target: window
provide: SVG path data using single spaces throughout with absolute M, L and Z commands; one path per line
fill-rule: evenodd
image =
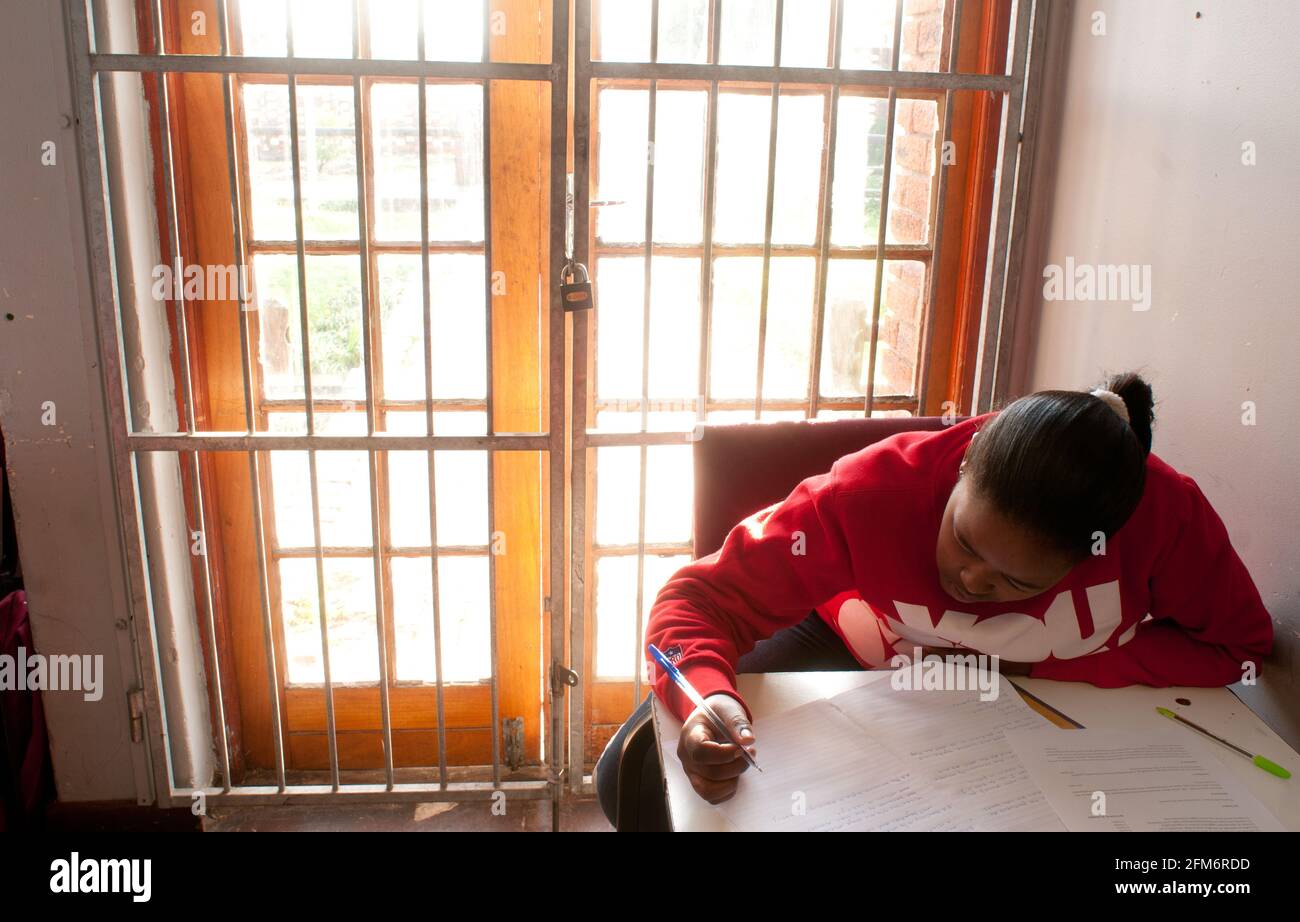
M 223 797 L 283 797 L 325 780 L 341 792 L 378 780 L 387 794 L 487 796 L 505 782 L 525 796 L 557 796 L 562 768 L 572 789 L 645 689 L 639 641 L 656 591 L 691 555 L 691 436 L 700 423 L 932 413 L 970 405 L 985 277 L 998 288 L 1010 217 L 1008 184 L 986 180 L 1016 161 L 1002 111 L 1019 114 L 1029 32 L 1004 0 L 819 0 L 655 0 L 561 5 L 525 0 L 448 4 L 422 0 L 231 0 L 201 29 L 199 0 L 140 2 L 136 40 L 74 11 L 81 105 L 92 108 L 110 80 L 137 79 L 150 103 L 160 265 L 232 268 L 234 288 L 175 292 L 164 304 L 174 351 L 133 335 L 106 339 L 107 382 L 124 390 L 114 433 L 127 464 L 118 486 L 149 523 L 131 579 L 159 613 L 137 637 L 151 650 L 156 630 L 175 630 L 187 592 L 205 672 Z M 148 308 L 121 253 L 103 255 L 119 289 L 97 298 L 106 329 L 142 329 Z M 597 288 L 597 310 L 565 314 L 556 279 L 570 257 L 585 263 Z M 142 409 L 140 369 L 164 366 L 173 386 L 175 426 Z M 142 193 L 87 166 L 87 187 L 115 214 Z M 138 127 L 108 116 L 98 143 L 110 161 Z M 159 656 L 150 680 L 164 688 L 187 664 Z M 189 535 L 188 577 L 175 582 L 177 533 Z M 566 223 L 566 181 L 572 176 L 573 217 Z M 169 793 L 198 783 L 165 778 Z
M 992 211 L 989 191 L 977 189 L 969 166 L 991 141 L 1000 94 L 946 87 L 940 71 L 997 73 L 1006 66 L 1006 10 L 968 3 L 959 28 L 956 3 L 850 0 L 786 4 L 768 0 L 621 2 L 596 1 L 592 10 L 588 245 L 598 296 L 586 413 L 595 424 L 589 443 L 587 557 L 592 563 L 585 610 L 595 616 L 588 645 L 589 761 L 643 695 L 648 673 L 641 652 L 648 614 L 659 589 L 691 555 L 691 432 L 697 424 L 938 413 L 961 398 L 965 370 L 946 367 L 967 348 L 953 342 L 959 328 L 962 275 L 983 264 L 977 241 L 965 240 Z M 848 75 L 855 68 L 916 76 L 893 85 Z M 773 65 L 800 70 L 781 82 Z
M 543 308 L 549 265 L 551 99 L 545 64 L 551 56 L 549 22 L 538 21 L 536 3 L 515 5 L 536 24 L 497 35 L 482 4 L 427 4 L 368 2 L 230 4 L 230 54 L 273 56 L 278 72 L 190 73 L 169 80 L 176 179 L 189 235 L 181 244 L 186 263 L 239 262 L 248 273 L 248 304 L 189 302 L 197 430 L 208 445 L 218 432 L 251 432 L 234 450 L 200 455 L 214 549 L 216 656 L 231 737 L 231 773 L 244 785 L 325 770 L 335 780 L 355 769 L 438 769 L 440 781 L 471 765 L 543 777 L 545 605 L 550 570 L 548 469 L 556 440 L 546 432 L 550 393 L 545 376 L 550 329 Z M 468 61 L 459 76 L 437 78 L 371 73 L 380 58 L 414 64 L 421 15 L 435 23 L 424 56 Z M 221 31 L 198 35 L 175 24 L 190 22 L 190 2 L 165 5 L 169 52 L 213 56 L 223 51 Z M 468 76 L 486 57 L 538 65 L 515 79 Z M 297 60 L 314 57 L 355 61 L 354 73 L 313 73 Z

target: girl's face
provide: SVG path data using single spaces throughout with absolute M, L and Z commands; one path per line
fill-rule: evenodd
M 1070 558 L 1049 548 L 1031 532 L 1009 521 L 983 499 L 967 477 L 961 477 L 946 504 L 937 540 L 936 559 L 941 587 L 951 597 L 962 602 L 1009 602 L 1036 596 L 1052 587 L 1066 576 L 1074 563 Z

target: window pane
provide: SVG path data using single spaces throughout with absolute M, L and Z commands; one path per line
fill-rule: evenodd
M 352 88 L 301 84 L 297 89 L 304 237 L 321 240 L 358 239 L 357 182 Z M 294 205 L 288 129 L 288 89 L 284 86 L 244 84 L 243 95 L 248 142 L 253 236 L 260 240 L 295 240 Z
M 869 344 L 870 316 L 874 290 L 875 260 L 856 259 L 852 260 L 832 260 L 828 266 L 820 379 L 821 394 L 830 397 L 865 395 L 865 358 Z
M 440 546 L 459 545 L 487 546 L 488 541 L 487 518 L 487 458 L 485 452 L 473 451 L 435 451 L 438 538 Z M 389 452 L 392 542 L 397 546 L 429 547 L 428 486 L 426 452 Z
M 326 547 L 371 547 L 372 541 L 368 455 L 363 451 L 318 451 L 316 455 L 322 543 Z M 277 546 L 282 547 L 314 547 L 309 464 L 306 452 L 273 450 L 270 454 Z
M 487 451 L 436 451 L 435 458 L 436 519 L 440 546 L 472 545 L 485 547 L 489 541 L 487 498 Z M 427 453 L 422 451 L 393 451 L 388 453 L 391 541 L 397 547 L 428 547 L 430 542 L 429 530 Z M 438 414 L 435 418 L 435 433 L 444 436 L 443 416 L 469 416 L 469 414 Z
M 699 394 L 700 260 L 695 258 L 656 257 L 652 262 L 650 325 L 649 393 L 652 399 L 675 398 L 689 400 Z
M 758 330 L 762 259 L 753 257 L 724 257 L 714 261 L 710 345 L 710 396 L 718 398 L 754 398 L 756 385 Z
M 426 85 L 430 241 L 483 241 L 482 87 L 478 85 Z M 382 240 L 418 241 L 420 237 L 419 199 L 418 87 L 410 84 L 379 84 L 371 88 L 377 237 Z
M 721 31 L 719 55 L 722 64 L 773 65 L 775 26 L 775 0 L 720 0 Z M 791 3 L 787 3 L 784 16 L 789 17 L 793 12 Z
M 390 539 L 394 547 L 430 547 L 429 521 L 427 451 L 390 451 L 386 454 L 388 477 L 388 504 L 390 524 Z
M 698 422 L 697 399 L 651 399 L 646 431 L 653 432 L 663 432 L 667 431 L 684 433 L 692 431 Z M 596 429 L 605 432 L 642 432 L 639 404 L 636 400 L 619 401 L 619 409 L 600 409 L 596 415 Z
M 361 318 L 358 258 L 354 256 L 307 256 L 306 275 L 308 286 L 308 311 L 314 399 L 349 398 L 365 401 L 364 377 L 360 341 Z M 257 346 L 263 396 L 268 399 L 302 399 L 304 395 L 302 367 L 301 325 L 296 257 L 287 255 L 258 253 L 253 260 L 254 300 L 258 308 L 259 339 Z
M 844 36 L 842 46 L 841 67 L 851 69 L 887 69 L 891 67 L 892 58 L 895 0 L 845 0 L 843 23 Z
M 352 0 L 291 0 L 294 30 L 294 52 L 296 57 L 353 57 L 353 5 Z M 252 4 L 240 3 L 241 8 Z
M 367 425 L 363 407 L 343 403 L 343 409 L 316 407 L 314 422 L 317 433 L 331 435 L 366 435 Z M 274 434 L 295 435 L 307 433 L 306 414 L 300 411 L 288 412 L 268 412 L 268 431 Z
M 699 298 L 700 287 L 698 258 L 654 257 L 651 283 L 649 392 L 652 398 L 677 398 L 689 400 L 698 394 Z M 603 307 L 598 323 L 597 395 L 603 398 L 640 399 L 641 389 L 644 293 L 644 259 L 639 257 L 602 257 L 597 264 L 597 283 Z
M 767 318 L 763 394 L 765 398 L 803 398 L 807 396 L 812 328 L 812 308 L 815 280 L 815 260 L 811 258 L 784 257 L 771 259 L 769 278 L 769 301 Z
M 744 410 L 713 410 L 708 413 L 708 422 L 729 424 L 750 423 L 755 422 L 753 408 Z M 764 409 L 758 422 L 793 421 L 801 420 L 806 417 L 805 410 L 774 410 Z
M 650 61 L 650 0 L 594 0 L 592 7 L 593 35 L 593 58 L 605 61 Z
M 641 390 L 641 307 L 644 296 L 643 260 L 639 258 L 601 257 L 596 265 L 596 288 L 600 295 L 602 307 L 597 320 L 597 396 L 604 398 L 639 398 Z
M 295 57 L 352 57 L 352 0 L 292 0 Z M 242 52 L 251 56 L 285 56 L 287 52 L 286 27 L 286 0 L 243 0 L 234 7 L 238 12 Z M 374 5 L 378 0 L 368 0 Z
M 878 238 L 884 157 L 885 129 L 888 108 L 886 100 L 870 97 L 842 95 L 839 102 L 834 182 L 832 204 L 831 243 L 837 246 L 862 246 L 875 244 Z
M 379 678 L 373 561 L 369 558 L 327 559 L 324 564 L 330 647 L 331 675 L 334 682 L 377 682 Z
M 690 560 L 686 555 L 653 556 L 646 555 L 643 573 L 642 637 L 635 643 L 636 575 L 636 556 L 599 557 L 596 566 L 596 669 L 598 678 L 630 678 L 639 663 L 644 681 L 647 677 L 644 661 L 644 630 L 648 620 L 648 614 L 659 591 L 672 575 Z
M 323 562 L 332 683 L 377 683 L 379 676 L 374 594 L 373 563 L 371 558 L 330 558 Z M 279 561 L 281 606 L 288 662 L 286 681 L 290 683 L 320 683 L 324 681 L 320 636 L 317 583 L 314 558 Z
M 362 350 L 362 322 L 359 257 L 354 256 L 307 256 L 306 271 L 313 399 L 343 398 L 365 402 L 366 388 Z
M 708 98 L 706 92 L 658 90 L 656 94 L 656 138 L 654 154 L 655 172 L 653 231 L 655 241 L 679 243 L 698 243 L 702 241 L 703 174 L 706 114 Z
M 439 546 L 487 544 L 489 535 L 487 500 L 487 477 L 488 453 L 477 451 L 439 451 L 435 453 L 436 477 L 435 486 L 438 502 L 437 526 Z M 435 435 L 471 435 L 486 433 L 486 413 L 481 412 L 437 413 L 434 420 Z
M 316 86 L 305 85 L 298 88 L 299 133 L 304 221 L 305 239 L 357 239 L 358 225 L 353 93 L 350 87 Z
M 831 0 L 799 0 L 797 6 L 791 2 L 786 3 L 783 14 L 781 65 L 788 67 L 827 67 L 830 63 L 832 51 L 830 47 Z
M 284 435 L 307 435 L 306 414 L 301 412 L 280 412 L 268 414 L 268 432 Z
M 882 295 L 881 327 L 876 370 L 876 394 L 915 394 L 915 378 L 920 338 L 920 328 L 927 283 L 925 264 L 918 261 L 890 261 L 885 262 L 885 277 Z
M 427 60 L 450 61 L 481 61 L 484 17 L 483 0 L 458 0 L 454 4 L 441 0 L 424 0 L 425 50 Z M 418 47 L 417 38 L 418 21 L 416 0 L 368 0 L 371 58 L 412 60 L 417 58 Z
M 430 306 L 432 315 L 433 389 L 435 398 L 462 398 L 483 399 L 486 394 L 486 338 L 484 262 L 481 254 L 430 255 Z M 379 294 L 381 307 L 384 393 L 388 399 L 425 399 L 424 314 L 419 255 L 385 254 L 378 256 Z
M 646 504 L 646 542 L 651 543 L 686 543 L 690 542 L 693 490 L 693 462 L 690 445 L 667 445 L 647 447 Z M 638 514 L 640 467 L 640 449 L 636 445 L 597 448 L 597 505 L 596 542 L 601 545 L 635 544 L 638 536 Z
M 928 241 L 938 124 L 938 106 L 933 100 L 898 99 L 896 106 L 895 131 L 893 142 L 889 213 L 887 227 L 887 243 L 924 243 Z
M 824 138 L 824 97 L 820 95 L 795 95 L 783 94 L 779 101 L 772 241 L 778 244 L 811 244 L 815 242 L 819 216 L 819 194 L 821 186 L 821 160 Z M 766 143 L 762 149 L 764 157 L 768 148 Z
M 660 0 L 659 15 L 658 61 L 676 63 L 706 63 L 709 49 L 707 41 L 708 35 L 709 0 Z
M 251 191 L 249 206 L 251 213 L 253 236 L 258 239 L 291 240 L 295 235 L 294 208 L 288 125 L 288 92 L 285 86 L 244 84 L 242 92 L 246 131 L 248 181 Z M 299 116 L 302 117 L 302 99 L 299 95 Z
M 720 93 L 718 98 L 717 151 L 716 167 L 714 241 L 720 243 L 762 243 L 765 228 L 767 169 L 771 99 L 769 95 Z
M 439 614 L 444 682 L 475 682 L 491 679 L 489 572 L 487 557 L 441 557 L 438 564 L 439 588 Z M 392 562 L 393 597 L 397 680 L 436 682 L 434 646 L 431 566 L 429 558 L 394 558 Z
M 945 0 L 905 0 L 903 11 L 903 25 L 901 37 L 902 57 L 901 55 L 901 70 L 934 72 L 940 70 L 942 48 L 944 40 Z
M 284 559 L 278 563 L 280 585 L 281 607 L 286 653 L 286 683 L 302 683 L 323 682 L 319 620 L 319 602 L 314 559 Z
M 417 0 L 368 0 L 369 40 L 372 58 L 413 60 L 417 58 L 417 29 L 418 25 Z M 426 45 L 440 29 L 428 29 L 426 36 Z M 429 20 L 426 6 L 426 23 L 431 26 L 436 20 Z M 465 2 L 462 6 L 473 7 L 473 2 Z M 463 4 L 454 4 L 452 10 L 459 8 Z M 473 60 L 480 60 L 482 54 L 474 56 Z
M 238 6 L 242 50 L 245 55 L 256 56 L 284 56 L 286 52 L 286 0 L 259 0 L 259 2 L 240 2 Z M 295 23 L 295 44 L 298 42 Z
M 261 367 L 262 396 L 269 399 L 302 399 L 304 395 L 304 379 L 302 369 L 301 327 L 296 260 L 294 256 L 277 254 L 258 254 L 253 257 L 254 295 L 259 326 L 258 357 Z
M 434 435 L 486 435 L 486 413 L 480 410 L 441 408 L 434 413 Z M 384 421 L 385 431 L 391 434 L 408 435 L 427 435 L 425 410 L 421 409 L 391 409 L 386 412 Z
M 762 259 L 758 257 L 728 257 L 715 260 L 711 339 L 710 396 L 717 398 L 753 398 L 756 386 L 758 329 L 761 301 Z M 770 261 L 767 328 L 763 390 L 764 398 L 805 398 L 807 385 L 815 261 L 810 257 L 775 257 Z
M 601 89 L 597 96 L 598 132 L 596 201 L 621 203 L 602 205 L 596 208 L 596 231 L 599 240 L 613 242 L 644 242 L 648 111 L 648 90 Z
M 869 365 L 870 330 L 875 268 L 875 260 L 831 260 L 828 272 L 821 377 L 822 394 L 829 397 L 865 395 L 866 376 Z M 885 264 L 875 382 L 875 394 L 913 394 L 920 335 L 920 323 L 926 287 L 925 265 L 918 261 L 888 260 Z
M 275 546 L 279 548 L 291 548 L 314 547 L 315 542 L 312 521 L 309 462 L 306 452 L 288 451 L 269 452 L 275 527 Z

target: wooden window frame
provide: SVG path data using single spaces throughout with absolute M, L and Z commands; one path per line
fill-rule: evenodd
M 924 398 L 874 395 L 873 411 L 899 409 L 918 415 L 935 415 L 971 405 L 988 248 L 1003 101 L 999 92 L 973 90 L 953 92 L 952 135 L 957 151 L 955 162 L 947 167 L 942 226 L 931 220 L 925 244 L 886 244 L 885 259 L 918 259 L 935 275 L 934 317 L 931 322 L 934 335 L 918 346 L 929 353 L 918 355 L 917 380 L 926 362 L 934 383 Z M 636 704 L 638 687 L 644 695 L 645 686 L 631 678 L 601 678 L 596 675 L 596 572 L 601 557 L 638 554 L 638 545 L 597 545 L 596 540 L 597 466 L 593 457 L 587 464 L 585 551 L 589 576 L 584 586 L 588 628 L 583 656 L 584 674 L 591 677 L 584 688 L 586 718 L 584 764 L 590 768 Z M 960 45 L 954 51 L 957 73 L 1006 73 L 1012 0 L 972 0 L 961 5 Z M 593 81 L 590 100 L 590 200 L 596 200 L 598 91 L 608 87 L 648 87 L 649 79 Z M 594 218 L 588 225 L 587 243 L 594 271 L 600 256 L 643 255 L 645 244 L 609 244 L 597 238 Z M 695 555 L 691 542 L 644 544 L 644 556 Z M 931 99 L 939 105 L 938 134 L 943 136 L 943 90 L 899 90 L 897 99 Z M 838 398 L 817 395 L 818 410 L 863 410 L 862 397 Z M 762 411 L 807 411 L 810 397 L 781 400 L 763 397 Z M 820 227 L 817 240 L 806 246 L 771 245 L 770 254 L 820 257 Z M 720 245 L 714 241 L 711 254 L 763 256 L 763 245 Z M 818 93 L 825 97 L 828 112 L 831 94 L 824 84 L 781 84 L 781 94 Z M 753 409 L 753 399 L 718 400 L 706 395 L 705 412 L 720 409 Z M 703 246 L 685 247 L 654 242 L 652 254 L 703 256 Z M 587 381 L 596 382 L 596 320 L 590 324 Z M 873 248 L 829 246 L 828 258 L 860 258 Z M 708 81 L 660 80 L 660 89 L 709 89 Z M 771 84 L 726 84 L 725 92 L 748 91 L 770 96 Z M 594 385 L 588 389 L 587 419 L 593 422 L 602 407 Z M 840 94 L 884 98 L 884 93 L 845 87 Z M 945 0 L 945 44 L 951 40 L 951 0 Z M 820 195 L 824 195 L 828 144 L 823 140 Z M 939 170 L 932 177 L 931 199 L 938 199 Z M 593 7 L 592 42 L 596 45 L 598 4 Z M 945 240 L 935 260 L 936 240 Z
M 953 137 L 960 140 L 956 164 L 948 168 L 943 227 L 930 224 L 930 240 L 925 245 L 889 245 L 886 253 L 920 259 L 935 276 L 935 314 L 927 361 L 938 386 L 930 388 L 923 406 L 904 400 L 898 406 L 926 414 L 940 414 L 950 400 L 957 408 L 970 404 L 993 195 L 1003 94 L 973 90 L 954 93 Z M 253 532 L 244 455 L 236 453 L 200 454 L 200 485 L 216 513 L 209 518 L 207 542 L 220 550 L 212 560 L 217 655 L 224 664 L 235 664 L 236 681 L 227 681 L 222 688 L 234 770 L 242 778 L 252 778 L 272 765 L 271 724 L 266 666 L 260 633 L 250 631 L 249 613 L 261 609 L 256 582 L 247 578 L 256 562 L 253 553 L 237 536 Z M 212 143 L 220 121 L 212 90 L 221 91 L 216 75 L 179 74 L 170 78 L 178 196 L 192 204 L 179 231 L 186 262 L 229 264 L 227 257 L 204 258 L 203 253 L 230 254 L 230 242 L 211 229 L 220 226 L 225 208 L 225 235 L 229 236 L 228 201 L 224 180 L 224 146 Z M 224 426 L 230 408 L 242 400 L 242 382 L 231 382 L 211 365 L 209 354 L 230 350 L 232 333 L 199 305 L 187 304 L 198 425 L 202 428 L 242 429 L 242 425 Z M 634 704 L 632 681 L 594 680 L 595 609 L 594 578 L 585 582 L 585 609 L 590 620 L 582 656 L 585 703 L 586 761 L 589 765 Z M 969 73 L 1005 73 L 1010 16 L 1009 0 L 982 0 L 964 3 L 957 71 Z M 322 768 L 325 729 L 323 696 L 307 687 L 281 685 L 278 699 L 287 732 L 281 741 L 295 768 Z M 337 687 L 336 692 L 341 767 L 374 767 L 379 730 L 368 714 L 379 714 L 374 689 Z M 510 419 L 547 419 L 546 387 L 518 387 L 520 382 L 537 383 L 549 349 L 546 323 L 541 323 L 541 347 L 530 363 L 525 353 L 529 344 L 515 343 L 512 348 L 531 375 L 508 374 L 495 362 L 493 384 L 506 394 L 516 384 L 519 404 L 505 415 L 493 413 L 494 431 L 532 431 L 545 427 L 512 425 Z M 448 747 L 448 761 L 482 764 L 490 748 L 491 724 L 483 698 L 488 686 L 448 686 L 447 717 L 475 725 L 465 731 L 465 742 Z M 395 759 L 396 764 L 429 765 L 438 760 L 428 737 L 434 725 L 426 686 L 409 686 L 391 679 L 393 730 L 426 735 L 421 744 Z M 543 520 L 517 520 L 522 533 L 546 534 L 548 478 L 514 462 L 513 453 L 494 452 L 489 455 L 492 482 L 535 499 Z M 216 34 L 198 38 L 179 26 L 197 8 L 215 17 L 214 0 L 164 0 L 165 30 L 169 47 L 195 54 L 216 54 Z M 546 206 L 539 213 L 515 222 L 493 217 L 493 249 L 498 255 L 510 251 L 507 236 L 518 242 L 531 232 L 542 279 L 546 274 Z M 497 595 L 498 606 L 527 598 L 536 582 L 537 598 L 550 595 L 546 540 L 532 541 L 538 556 L 528 564 L 536 578 Z M 597 555 L 636 554 L 636 546 L 595 547 L 595 465 L 587 464 L 587 558 L 594 572 Z M 260 252 L 293 252 L 293 247 L 252 241 L 251 210 L 246 210 L 243 232 L 249 258 Z M 378 305 L 376 265 L 381 252 L 411 252 L 410 246 L 371 243 L 371 303 Z M 268 574 L 271 583 L 277 657 L 284 652 L 277 579 Z M 509 311 L 494 298 L 493 339 L 509 337 Z M 511 667 L 526 671 L 529 682 L 540 689 L 543 676 L 532 651 Z M 498 190 L 507 172 L 519 166 L 484 150 Z M 382 353 L 377 322 L 367 333 L 375 343 L 372 382 L 382 388 Z M 537 111 L 516 99 L 514 112 L 548 125 L 550 108 L 543 102 Z M 535 184 L 545 191 L 552 168 L 545 138 L 540 141 L 542 173 Z M 139 3 L 141 50 L 153 51 L 145 3 Z M 540 725 L 529 708 L 526 750 L 537 753 Z M 689 544 L 645 545 L 645 554 L 692 553 Z M 820 397 L 821 410 L 858 408 L 860 400 Z M 309 246 L 307 252 L 356 252 L 355 242 Z M 615 256 L 620 247 L 596 242 L 592 221 L 588 252 Z M 806 401 L 764 400 L 765 410 L 801 409 Z M 761 255 L 761 247 L 718 246 L 713 249 L 736 255 Z M 773 247 L 771 252 L 818 256 L 816 244 L 806 247 Z M 261 426 L 267 409 L 301 409 L 300 402 L 262 403 L 259 407 Z M 899 98 L 942 99 L 942 91 L 900 91 Z M 542 663 L 551 660 L 548 640 L 536 616 Z M 267 502 L 263 538 L 270 547 L 273 530 L 272 503 Z M 350 86 L 350 79 L 298 77 L 299 84 L 330 83 Z M 825 92 L 825 87 L 786 84 L 781 93 Z M 495 95 L 506 81 L 490 81 L 494 122 L 500 107 Z M 390 557 L 387 514 L 380 514 L 385 557 Z M 932 248 L 938 235 L 961 246 L 944 245 L 935 265 Z M 377 413 L 386 413 L 405 404 L 376 400 Z M 156 100 L 157 77 L 145 75 L 146 93 Z M 385 593 L 391 610 L 391 567 L 385 563 Z M 595 348 L 588 348 L 588 381 L 594 381 Z M 852 247 L 831 247 L 830 254 L 837 258 L 854 255 Z M 599 405 L 591 388 L 587 419 L 594 420 Z M 269 497 L 269 465 L 262 464 L 262 491 Z M 370 150 L 369 116 L 361 127 L 364 148 Z M 392 654 L 392 618 L 388 618 L 385 643 Z M 162 189 L 161 167 L 155 155 L 155 187 Z M 361 78 L 363 90 L 388 78 Z M 493 8 L 516 4 L 527 7 L 521 0 L 497 0 Z M 248 82 L 286 82 L 284 77 L 258 77 Z M 448 247 L 447 252 L 482 252 L 482 248 Z M 487 410 L 486 405 L 456 404 L 455 409 Z M 247 170 L 241 170 L 242 194 L 248 197 Z M 325 412 L 337 408 L 319 399 L 314 405 Z M 181 344 L 173 327 L 173 362 Z M 654 246 L 691 256 L 693 249 Z M 889 407 L 891 395 L 880 395 L 875 404 Z M 381 450 L 380 477 L 386 477 L 386 458 Z M 310 729 L 300 732 L 287 729 L 296 721 Z M 513 626 L 526 629 L 529 617 L 520 617 Z M 373 197 L 372 175 L 366 180 L 367 194 Z M 210 163 L 204 164 L 203 149 L 211 147 Z M 725 408 L 727 401 L 712 401 L 709 408 Z M 546 9 L 543 34 L 549 30 L 549 4 Z M 242 137 L 245 123 L 238 117 L 235 127 Z M 362 98 L 363 113 L 369 110 L 368 91 Z M 763 83 L 752 89 L 767 94 L 771 88 Z M 250 365 L 256 377 L 261 366 L 254 358 Z M 368 208 L 373 238 L 374 208 Z M 195 581 L 203 578 L 196 562 Z M 346 755 L 343 742 L 352 735 Z M 313 736 L 310 743 L 294 737 Z M 517 503 L 525 511 L 533 504 Z
M 492 126 L 534 143 L 518 152 L 506 144 L 482 152 L 491 174 L 493 270 L 507 273 L 507 293 L 493 293 L 489 342 L 493 400 L 434 399 L 434 409 L 489 413 L 492 432 L 542 432 L 549 412 L 544 376 L 550 344 L 542 294 L 547 290 L 550 92 L 545 84 L 508 80 L 429 79 L 428 84 L 480 84 L 490 96 Z M 398 557 L 486 556 L 495 570 L 496 631 L 512 639 L 495 647 L 500 716 L 522 716 L 524 757 L 513 777 L 542 778 L 541 727 L 549 717 L 540 664 L 551 658 L 541 602 L 549 590 L 549 493 L 544 452 L 489 450 L 489 488 L 511 498 L 497 504 L 489 530 L 507 535 L 507 554 L 490 555 L 490 547 L 425 549 L 393 548 L 385 503 L 371 513 L 380 517 L 381 548 L 323 549 L 323 555 L 367 559 L 379 552 L 384 576 L 385 642 L 390 664 L 395 664 L 391 559 Z M 199 454 L 200 482 L 209 510 L 205 543 L 210 550 L 216 643 L 234 782 L 248 785 L 268 780 L 274 768 L 275 735 L 258 584 L 250 484 L 243 452 L 203 452 Z M 234 264 L 231 230 L 221 80 L 216 74 L 181 73 L 168 77 L 176 188 L 182 222 L 179 235 L 185 264 Z M 198 429 L 243 431 L 237 332 L 228 315 L 238 304 L 185 303 Z M 493 762 L 493 687 L 490 683 L 443 683 L 447 759 L 451 779 L 474 777 Z M 361 130 L 368 221 L 372 367 L 370 381 L 377 418 L 404 407 L 423 410 L 425 401 L 384 400 L 378 262 L 384 253 L 420 253 L 420 244 L 376 242 L 369 88 L 382 83 L 418 84 L 417 78 L 362 77 Z M 281 744 L 289 772 L 316 772 L 329 767 L 324 684 L 288 684 L 282 670 L 275 696 L 282 718 Z M 395 768 L 425 768 L 438 765 L 438 723 L 432 683 L 398 679 L 391 666 L 388 687 Z M 333 693 L 340 770 L 377 769 L 384 761 L 378 686 L 334 684 Z M 286 661 L 277 560 L 298 556 L 315 557 L 315 551 L 276 549 L 268 452 L 259 452 L 268 591 L 276 662 Z M 197 37 L 185 25 L 196 11 L 215 24 L 218 10 L 215 0 L 163 0 L 163 35 L 170 52 L 220 54 L 217 28 Z M 550 5 L 545 4 L 535 35 L 519 29 L 490 37 L 493 59 L 549 55 Z M 306 401 L 266 400 L 261 384 L 256 335 L 249 335 L 257 430 L 265 431 L 268 412 L 304 410 Z M 248 270 L 259 253 L 296 253 L 295 242 L 254 240 L 251 208 L 244 208 L 242 233 Z M 233 100 L 237 150 L 247 153 L 241 89 L 251 83 L 287 85 L 285 75 L 239 75 Z M 151 123 L 159 227 L 166 226 L 159 124 Z M 137 0 L 137 30 L 142 52 L 155 53 L 148 0 Z M 360 241 L 307 242 L 305 252 L 360 256 Z M 447 246 L 431 241 L 429 253 L 484 252 L 486 243 Z M 375 451 L 380 495 L 387 498 L 387 451 Z M 303 76 L 297 84 L 353 86 L 351 78 Z M 230 0 L 231 52 L 238 55 L 238 0 Z M 145 94 L 156 112 L 158 76 L 145 74 Z M 320 412 L 340 412 L 346 401 L 315 399 L 312 406 Z M 246 154 L 238 173 L 244 202 L 251 196 Z M 173 367 L 179 381 L 179 334 L 172 318 Z M 492 8 L 527 7 L 535 14 L 537 3 L 495 0 Z M 530 148 L 543 153 L 540 171 L 526 169 Z M 184 465 L 189 520 L 197 521 Z M 200 564 L 194 563 L 196 588 L 205 578 Z M 212 713 L 216 714 L 216 693 L 210 682 Z M 215 668 L 204 646 L 209 677 Z

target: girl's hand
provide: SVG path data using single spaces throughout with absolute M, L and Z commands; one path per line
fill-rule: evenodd
M 737 745 L 722 736 L 698 708 L 687 718 L 678 742 L 677 754 L 696 793 L 710 803 L 717 804 L 733 796 L 737 788 L 738 778 L 748 767 Z M 744 747 L 754 754 L 753 742 L 755 738 L 744 708 L 734 696 L 723 693 L 715 693 L 704 700 L 736 733 L 739 739 L 750 744 Z

